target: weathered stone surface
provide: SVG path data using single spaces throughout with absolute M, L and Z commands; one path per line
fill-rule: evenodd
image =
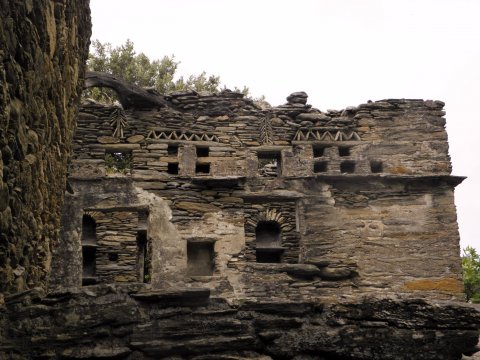
M 50 1 L 46 0 L 24 1 L 3 0 L 0 5 L 0 203 L 0 293 L 5 292 L 21 291 L 30 287 L 45 284 L 50 268 L 52 247 L 57 246 L 60 212 L 65 184 L 67 159 L 70 153 L 78 102 L 82 90 L 85 62 L 88 52 L 90 30 L 89 1 Z
M 47 358 L 52 359 L 66 358 L 77 359 L 87 358 L 144 359 L 158 358 L 195 359 L 266 359 L 270 358 L 323 359 L 420 359 L 443 360 L 459 359 L 463 353 L 474 351 L 477 340 L 476 324 L 480 322 L 479 313 L 470 307 L 445 303 L 403 299 L 393 295 L 386 297 L 359 297 L 353 301 L 340 298 L 313 302 L 289 301 L 246 302 L 239 306 L 228 305 L 225 301 L 211 299 L 209 303 L 193 307 L 159 305 L 154 301 L 145 302 L 137 297 L 146 291 L 137 292 L 131 287 L 108 285 L 53 293 L 45 297 L 28 292 L 16 297 L 16 301 L 7 303 L 5 324 L 10 328 L 0 348 L 0 357 L 7 359 Z M 45 328 L 34 324 L 51 324 Z
M 131 86 L 109 76 L 93 73 L 86 84 L 116 86 L 127 111 L 98 104 L 85 104 L 78 118 L 66 198 L 61 221 L 60 242 L 56 242 L 66 160 L 73 126 L 72 121 L 82 73 L 87 40 L 81 26 L 89 22 L 82 6 L 74 2 L 69 8 L 62 1 L 45 3 L 46 12 L 32 3 L 10 5 L 1 8 L 0 39 L 12 54 L 2 58 L 0 74 L 6 80 L 0 100 L 7 99 L 7 136 L 0 132 L 0 232 L 0 279 L 7 290 L 20 290 L 36 285 L 40 287 L 7 296 L 0 295 L 0 358 L 11 359 L 392 359 L 455 359 L 475 353 L 480 317 L 474 309 L 460 303 L 463 299 L 453 190 L 462 178 L 452 177 L 441 101 L 389 99 L 325 113 L 308 105 L 306 92 L 291 93 L 285 105 L 261 108 L 238 92 L 180 92 L 165 96 Z M 45 22 L 47 29 L 32 38 L 15 24 L 21 14 L 29 18 L 21 24 L 26 28 Z M 25 69 L 31 63 L 30 55 L 50 69 L 41 81 Z M 120 117 L 126 125 L 111 127 L 112 116 Z M 51 266 L 50 289 L 41 287 Z M 16 49 L 16 43 L 39 45 Z M 26 39 L 12 41 L 17 32 Z

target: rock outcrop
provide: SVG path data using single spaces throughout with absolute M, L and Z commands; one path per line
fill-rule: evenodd
M 461 358 L 461 353 L 473 353 L 478 339 L 476 326 L 480 321 L 479 313 L 472 308 L 448 303 L 430 303 L 424 300 L 405 300 L 395 296 L 378 298 L 366 297 L 357 298 L 339 297 L 335 302 L 277 301 L 246 301 L 233 305 L 220 298 L 208 299 L 208 291 L 188 289 L 139 291 L 142 285 L 98 285 L 81 289 L 66 289 L 47 294 L 34 290 L 6 298 L 9 323 L 2 331 L 8 340 L 0 344 L 0 358 L 12 359 L 229 359 L 294 359 L 325 360 L 342 359 L 413 360 L 452 360 Z
M 67 161 L 70 153 L 78 104 L 83 85 L 83 78 L 90 36 L 90 21 L 89 2 L 85 0 L 60 1 L 42 0 L 29 0 L 25 1 L 1 0 L 0 5 L 0 213 L 0 293 L 21 291 L 34 286 L 45 286 L 52 258 L 52 248 L 58 245 L 58 231 L 60 223 L 60 213 L 65 185 Z

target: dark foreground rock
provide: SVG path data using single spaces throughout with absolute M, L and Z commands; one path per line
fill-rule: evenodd
M 7 298 L 5 307 L 1 308 L 0 359 L 408 359 L 461 359 L 463 354 L 474 353 L 478 335 L 476 328 L 480 322 L 480 317 L 476 310 L 466 305 L 453 303 L 433 303 L 420 299 L 400 299 L 395 297 L 324 300 L 314 303 L 247 301 L 233 305 L 214 298 L 204 301 L 208 290 L 192 289 L 169 291 L 148 291 L 135 284 L 121 286 L 105 285 L 58 291 L 46 295 L 40 290 L 33 290 Z M 185 304 L 189 306 L 173 306 L 171 300 Z M 199 297 L 195 304 L 195 293 Z

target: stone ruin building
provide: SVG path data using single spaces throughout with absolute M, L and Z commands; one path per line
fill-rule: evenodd
M 85 87 L 106 86 L 117 90 L 122 107 L 85 102 L 78 109 L 90 33 L 88 1 L 40 0 L 20 2 L 4 0 L 0 8 L 0 267 L 0 359 L 190 359 L 194 360 L 287 359 L 305 360 L 362 359 L 459 359 L 476 351 L 480 315 L 464 302 L 453 191 L 463 178 L 452 176 L 442 102 L 404 99 L 376 101 L 339 111 L 321 111 L 309 106 L 304 92 L 292 93 L 283 106 L 263 107 L 230 90 L 217 94 L 188 92 L 163 95 L 136 87 L 108 75 L 87 73 Z
M 321 112 L 308 104 L 305 92 L 291 93 L 285 105 L 262 109 L 238 93 L 226 91 L 219 94 L 187 92 L 170 94 L 166 99 L 172 105 L 156 109 L 129 109 L 92 103 L 83 105 L 78 116 L 61 229 L 62 244 L 57 250 L 54 274 L 62 286 L 143 282 L 153 289 L 173 287 L 208 288 L 211 294 L 235 302 L 246 299 L 316 300 L 331 296 L 349 296 L 371 292 L 396 292 L 445 299 L 463 299 L 463 289 L 459 257 L 459 241 L 453 197 L 454 188 L 463 178 L 451 176 L 442 101 L 384 100 L 336 111 Z
M 471 327 L 460 331 L 438 323 L 429 331 L 408 316 L 427 306 L 419 297 L 439 301 L 464 299 L 453 191 L 463 178 L 452 176 L 442 101 L 384 100 L 324 113 L 308 104 L 306 92 L 291 93 L 284 105 L 263 108 L 238 93 L 227 91 L 218 94 L 189 92 L 170 93 L 161 105 L 120 99 L 124 106 L 109 106 L 87 101 L 80 108 L 74 140 L 60 234 L 61 244 L 54 252 L 51 289 L 73 287 L 97 290 L 116 283 L 137 304 L 126 312 L 146 306 L 151 314 L 135 329 L 130 330 L 128 341 L 108 356 L 126 356 L 137 352 L 148 358 L 234 351 L 256 350 L 240 358 L 271 358 L 360 359 L 415 358 L 419 349 L 404 342 L 422 343 L 423 358 L 441 358 L 440 347 L 446 358 L 457 358 L 463 350 L 456 342 L 476 344 L 476 333 Z M 157 319 L 158 303 L 165 307 L 185 305 L 200 309 L 198 319 L 176 313 L 166 326 Z M 439 321 L 436 307 L 426 310 L 429 323 Z M 437 345 L 447 337 L 448 350 Z M 167 330 L 182 333 L 179 340 Z M 87 76 L 87 84 L 96 85 L 91 76 Z M 396 339 L 393 343 L 384 338 L 391 336 Z

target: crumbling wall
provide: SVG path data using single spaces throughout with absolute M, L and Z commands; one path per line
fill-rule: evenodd
M 43 286 L 47 280 L 50 267 L 52 247 L 57 245 L 62 200 L 65 186 L 66 165 L 70 153 L 78 102 L 81 91 L 90 35 L 90 23 L 89 2 L 82 0 L 63 1 L 41 0 L 18 1 L 4 0 L 0 2 L 0 209 L 0 293 L 20 291 L 33 286 Z
M 402 292 L 412 296 L 430 296 L 442 299 L 463 299 L 458 235 L 452 189 L 463 179 L 450 175 L 450 163 L 442 102 L 417 100 L 383 100 L 335 111 L 323 112 L 308 105 L 305 93 L 293 93 L 284 105 L 262 109 L 239 94 L 226 91 L 218 94 L 174 93 L 166 98 L 170 105 L 159 109 L 126 109 L 87 102 L 81 108 L 69 177 L 73 192 L 66 203 L 62 242 L 55 259 L 56 286 L 78 284 L 82 268 L 79 254 L 82 214 L 111 212 L 115 207 L 137 218 L 139 207 L 151 212 L 155 207 L 138 198 L 138 190 L 161 199 L 168 214 L 159 219 L 148 218 L 147 239 L 152 244 L 149 283 L 154 289 L 181 286 L 206 286 L 216 295 L 235 301 L 242 299 L 310 300 L 346 294 Z M 123 218 L 108 217 L 98 224 L 99 254 L 115 251 L 103 238 L 114 239 L 120 252 L 122 236 L 132 236 L 132 223 Z M 133 281 L 124 261 L 114 259 L 108 266 L 112 280 L 117 275 L 118 282 Z M 257 226 L 262 223 L 278 234 L 262 245 L 257 240 Z M 98 270 L 97 283 L 106 283 L 104 256 L 97 256 Z M 129 244 L 132 261 L 135 243 Z

